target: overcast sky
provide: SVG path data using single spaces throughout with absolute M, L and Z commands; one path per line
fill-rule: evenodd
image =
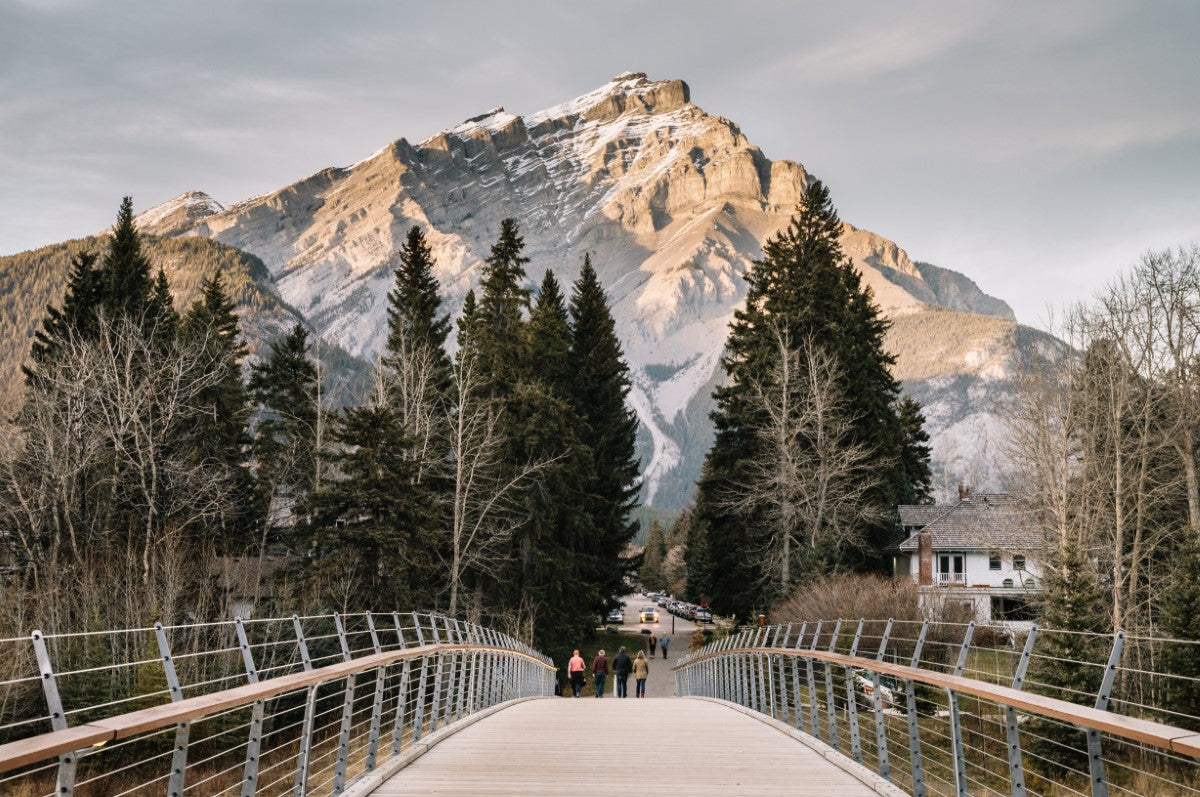
M 1041 325 L 1048 306 L 1083 299 L 1147 250 L 1200 241 L 1200 2 L 754 2 L 360 2 L 87 2 L 0 0 L 0 255 L 97 231 L 111 222 L 121 195 L 132 194 L 139 210 L 196 188 L 227 204 L 283 186 L 327 166 L 353 163 L 400 136 L 417 141 L 499 104 L 520 115 L 570 99 L 629 69 L 688 81 L 695 104 L 731 119 L 772 159 L 793 159 L 827 182 L 844 219 L 893 239 L 916 258 L 961 271 L 1014 306 L 1021 321 Z

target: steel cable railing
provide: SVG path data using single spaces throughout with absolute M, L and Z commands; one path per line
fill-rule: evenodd
M 985 795 L 1078 795 L 1200 796 L 1200 705 L 1178 696 L 1197 679 L 1154 668 L 1169 644 L 1176 654 L 1200 656 L 1200 643 L 1139 636 L 1090 634 L 1033 628 L 1019 633 L 1002 626 L 881 620 L 838 620 L 738 630 L 678 660 L 675 669 L 677 694 L 725 699 L 790 724 L 919 797 Z
M 435 613 L 391 613 L 269 618 L 109 631 L 33 634 L 27 639 L 0 639 L 0 795 L 167 795 L 171 797 L 223 795 L 334 795 L 435 732 L 480 711 L 520 698 L 553 694 L 555 670 L 547 658 L 514 639 L 493 630 Z

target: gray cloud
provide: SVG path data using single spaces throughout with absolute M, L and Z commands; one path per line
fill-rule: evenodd
M 143 208 L 195 187 L 227 203 L 287 184 L 326 166 L 351 163 L 402 135 L 417 141 L 497 104 L 521 114 L 567 100 L 628 69 L 686 79 L 704 109 L 734 119 L 770 157 L 795 159 L 829 182 L 844 218 L 897 240 L 914 257 L 961 270 L 1013 304 L 1022 320 L 1038 323 L 1047 304 L 1084 298 L 1146 249 L 1200 239 L 1200 58 L 1194 40 L 1200 8 L 1188 2 L 1133 4 L 1107 0 L 1044 4 L 867 1 L 843 4 L 673 2 L 444 2 L 435 4 L 292 2 L 121 3 L 0 1 L 0 252 L 12 252 L 91 232 L 108 225 L 121 195 L 130 193 Z

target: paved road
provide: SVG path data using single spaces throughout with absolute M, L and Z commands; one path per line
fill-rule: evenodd
M 692 634 L 698 626 L 690 621 L 671 615 L 665 608 L 657 607 L 660 617 L 659 623 L 642 624 L 639 619 L 639 612 L 643 606 L 654 605 L 650 599 L 640 595 L 630 595 L 622 598 L 625 604 L 625 620 L 621 627 L 624 632 L 638 634 L 648 628 L 657 640 L 665 633 L 670 639 L 667 661 L 663 659 L 661 650 L 656 648 L 647 683 L 647 697 L 669 697 L 675 694 L 674 676 L 670 669 L 674 661 L 689 650 Z M 615 679 L 610 677 L 606 697 L 615 695 Z M 631 700 L 635 689 L 635 682 L 631 676 L 628 683 Z M 651 634 L 646 634 L 647 645 L 646 651 L 649 656 L 648 641 Z M 610 662 L 616 651 L 609 651 Z M 637 651 L 631 651 L 633 657 Z

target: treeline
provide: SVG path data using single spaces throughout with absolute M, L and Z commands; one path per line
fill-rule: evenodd
M 893 541 L 895 505 L 930 500 L 929 450 L 920 405 L 901 395 L 882 341 L 889 325 L 838 242 L 841 224 L 826 187 L 817 180 L 808 189 L 788 227 L 764 243 L 764 254 L 747 275 L 749 289 L 745 308 L 736 313 L 721 363 L 726 379 L 715 391 L 715 441 L 706 458 L 695 507 L 681 518 L 672 536 L 686 540 L 686 591 L 693 600 L 709 598 L 716 610 L 743 616 L 766 610 L 816 574 L 885 569 L 884 548 Z
M 484 268 L 479 295 L 468 294 L 453 357 L 446 351 L 451 321 L 441 312 L 432 254 L 419 227 L 409 232 L 388 300 L 388 339 L 365 402 L 331 413 L 310 334 L 298 323 L 248 368 L 246 343 L 223 271 L 204 277 L 195 300 L 179 312 L 165 270 L 152 264 L 126 198 L 103 254 L 82 250 L 73 257 L 65 298 L 47 313 L 28 360 L 24 402 L 7 428 L 0 464 L 0 523 L 5 530 L 4 614 L 13 631 L 115 628 L 226 617 L 235 609 L 266 613 L 434 608 L 505 629 L 542 647 L 561 646 L 591 630 L 632 564 L 622 556 L 636 529 L 629 517 L 636 501 L 635 419 L 624 403 L 630 382 L 606 298 L 589 261 L 568 298 L 549 271 L 535 296 L 525 286 L 523 243 L 515 223 L 507 220 Z

